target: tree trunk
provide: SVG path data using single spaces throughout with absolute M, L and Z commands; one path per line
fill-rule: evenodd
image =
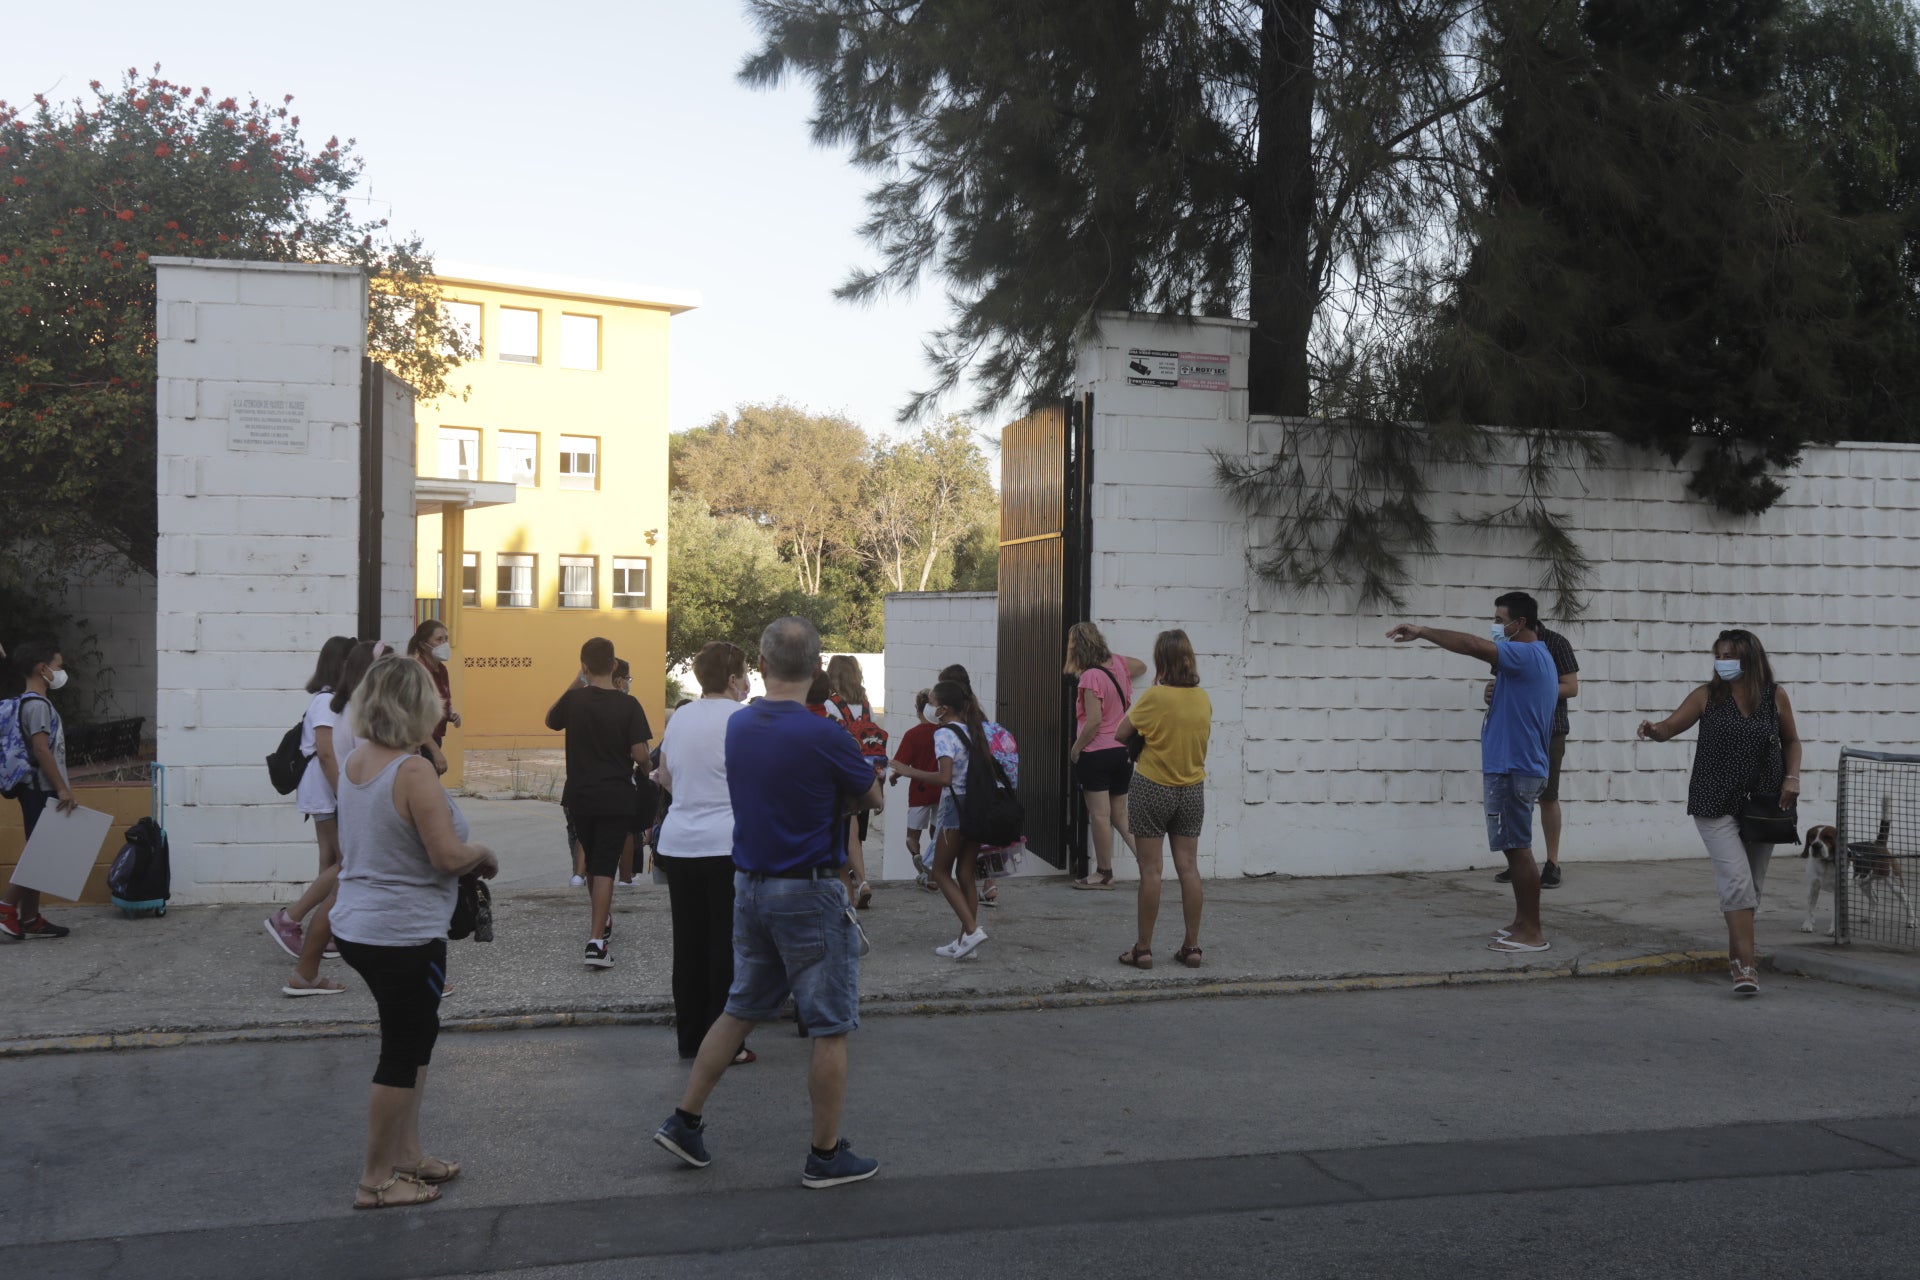
M 1250 409 L 1255 413 L 1306 415 L 1310 402 L 1308 346 L 1316 300 L 1309 264 L 1315 198 L 1312 141 L 1314 88 L 1314 0 L 1263 0 L 1262 11 L 1258 139 L 1249 195 L 1249 312 L 1257 327 L 1252 333 L 1248 375 Z

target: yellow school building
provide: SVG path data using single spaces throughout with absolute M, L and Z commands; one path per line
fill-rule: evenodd
M 438 270 L 447 316 L 477 338 L 480 355 L 451 374 L 450 386 L 471 388 L 465 400 L 451 394 L 417 408 L 418 493 L 416 618 L 439 617 L 450 628 L 453 699 L 464 725 L 447 733 L 447 756 L 457 770 L 463 749 L 552 747 L 561 741 L 543 724 L 544 713 L 578 671 L 581 644 L 604 635 L 633 669 L 633 689 L 656 728 L 664 723 L 668 484 L 669 321 L 700 302 L 693 293 L 443 263 Z

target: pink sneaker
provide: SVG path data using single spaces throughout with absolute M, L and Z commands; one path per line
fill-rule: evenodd
M 270 938 L 291 957 L 297 960 L 301 952 L 303 937 L 302 925 L 287 916 L 285 910 L 281 909 L 263 921 L 263 927 Z

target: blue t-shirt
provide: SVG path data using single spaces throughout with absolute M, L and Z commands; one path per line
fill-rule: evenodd
M 734 819 L 732 860 L 738 869 L 767 875 L 824 864 L 837 866 L 845 861 L 843 801 L 866 793 L 875 783 L 875 771 L 843 724 L 814 715 L 803 703 L 766 700 L 746 706 L 727 721 L 725 743 L 727 779 Z
M 1559 672 L 1549 647 L 1543 642 L 1520 643 L 1496 640 L 1497 654 L 1493 700 L 1484 719 L 1482 737 L 1482 771 L 1487 774 L 1515 774 L 1544 778 L 1549 774 L 1549 742 L 1558 696 Z

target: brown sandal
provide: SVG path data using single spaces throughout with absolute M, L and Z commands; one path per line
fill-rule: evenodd
M 1202 963 L 1202 949 L 1198 947 L 1187 947 L 1183 946 L 1177 950 L 1174 957 L 1176 961 L 1190 968 L 1199 968 Z
M 1080 890 L 1113 890 L 1113 873 L 1111 868 L 1103 871 L 1092 871 L 1085 877 L 1071 882 L 1071 887 Z
M 375 1187 L 364 1183 L 357 1184 L 357 1190 L 373 1196 L 373 1203 L 360 1203 L 356 1197 L 354 1210 L 367 1210 L 425 1204 L 437 1201 L 442 1195 L 437 1187 L 430 1186 L 413 1176 L 396 1171 L 393 1176 Z M 400 1183 L 405 1183 L 418 1190 L 413 1198 L 404 1200 L 388 1199 L 389 1194 Z
M 393 1172 L 428 1185 L 436 1185 L 449 1182 L 457 1178 L 461 1170 L 460 1163 L 429 1156 L 423 1156 L 420 1164 L 410 1168 L 395 1166 Z M 437 1169 L 429 1168 L 437 1165 Z
M 1119 956 L 1119 963 L 1144 970 L 1151 970 L 1153 963 L 1151 950 L 1135 946 Z

